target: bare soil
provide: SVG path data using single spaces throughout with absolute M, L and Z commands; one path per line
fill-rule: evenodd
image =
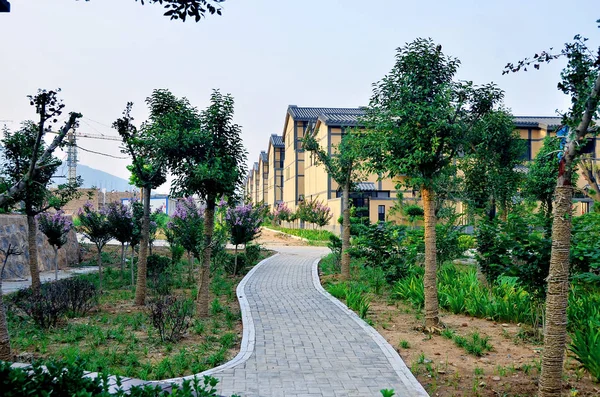
M 270 246 L 268 245 L 277 246 L 309 246 L 308 243 L 298 238 L 295 238 L 287 234 L 279 232 L 276 232 L 262 228 L 260 237 L 255 241 L 261 245 Z
M 541 369 L 541 357 L 543 346 L 531 338 L 526 328 L 518 324 L 502 323 L 461 315 L 442 313 L 440 318 L 444 324 L 458 335 L 467 337 L 474 332 L 489 337 L 493 350 L 479 357 L 469 354 L 462 348 L 455 345 L 454 341 L 437 334 L 432 335 L 422 332 L 424 321 L 420 312 L 401 302 L 391 302 L 384 296 L 373 296 L 368 317 L 377 331 L 395 348 L 406 364 L 431 396 L 534 396 L 537 392 L 537 384 Z M 594 382 L 588 373 L 582 369 L 572 356 L 568 354 L 565 365 L 563 396 L 600 396 L 600 384 Z M 322 276 L 322 281 L 335 279 L 335 276 Z

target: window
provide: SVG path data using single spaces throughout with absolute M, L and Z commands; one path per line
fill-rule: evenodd
M 525 141 L 525 145 L 526 149 L 522 156 L 521 155 L 521 160 L 529 161 L 532 160 L 531 144 L 531 140 L 529 139 L 527 139 L 523 141 Z
M 596 139 L 594 138 L 587 138 L 586 142 L 584 144 L 582 141 L 580 148 L 580 153 L 583 154 L 592 154 L 592 157 L 595 157 L 595 147 Z
M 379 205 L 378 208 L 378 221 L 383 222 L 385 221 L 385 205 Z

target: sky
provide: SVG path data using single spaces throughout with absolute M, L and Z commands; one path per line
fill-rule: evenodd
M 27 98 L 39 88 L 54 89 L 60 87 L 65 106 L 64 118 L 70 110 L 83 113 L 80 133 L 118 135 L 109 127 L 121 114 L 128 100 L 134 102 L 135 123 L 142 123 L 148 115 L 144 101 L 156 88 L 168 88 L 177 96 L 186 96 L 199 110 L 207 107 L 212 88 L 233 94 L 236 102 L 235 122 L 242 126 L 242 136 L 249 154 L 248 165 L 258 160 L 260 150 L 266 150 L 270 134 L 281 134 L 288 105 L 319 107 L 353 107 L 367 105 L 375 82 L 381 79 L 393 66 L 396 49 L 418 37 L 430 37 L 442 46 L 443 52 L 461 60 L 458 78 L 480 84 L 494 82 L 505 91 L 505 103 L 515 115 L 550 116 L 568 108 L 569 100 L 556 89 L 564 60 L 542 66 L 541 70 L 502 76 L 503 66 L 550 47 L 559 49 L 577 33 L 588 37 L 598 46 L 600 33 L 595 22 L 599 17 L 597 0 L 487 0 L 433 0 L 413 1 L 391 0 L 368 1 L 360 0 L 225 0 L 222 16 L 209 16 L 199 23 L 168 20 L 159 5 L 143 5 L 133 0 L 11 0 L 12 13 L 0 14 L 0 123 L 15 128 L 23 120 L 36 118 Z M 126 160 L 79 151 L 81 163 L 127 179 Z M 120 157 L 119 141 L 81 139 L 80 147 Z M 166 184 L 157 191 L 169 191 Z

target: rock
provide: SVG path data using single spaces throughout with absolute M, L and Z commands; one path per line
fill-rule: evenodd
M 479 360 L 484 363 L 489 363 L 490 361 L 490 359 L 485 357 L 484 357 Z
M 439 369 L 437 371 L 438 374 L 445 374 L 446 372 L 445 370 Z
M 503 322 L 502 327 L 506 327 L 504 328 L 509 327 L 509 324 L 504 323 Z
M 495 381 L 500 381 L 501 378 L 498 376 L 494 376 L 492 379 Z
M 464 327 L 468 327 L 468 324 L 466 323 L 462 323 L 461 326 Z
M 482 382 L 479 383 L 479 387 L 485 387 L 486 385 L 486 383 L 482 381 Z

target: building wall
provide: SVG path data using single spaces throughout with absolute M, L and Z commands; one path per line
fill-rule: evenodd
M 134 197 L 139 198 L 139 192 L 111 192 L 107 191 L 105 194 L 101 191 L 97 189 L 80 189 L 80 197 L 69 202 L 62 208 L 67 215 L 76 215 L 79 210 L 89 201 L 91 203 L 94 210 L 101 208 L 103 204 L 107 204 L 111 202 L 119 202 L 125 199 L 130 199 Z
M 296 123 L 288 113 L 285 118 L 287 123 L 283 138 L 285 147 L 283 177 L 284 177 L 283 194 L 283 202 L 293 211 L 295 210 L 299 192 L 298 190 L 299 182 L 297 178 L 297 174 L 298 158 L 296 150 Z

